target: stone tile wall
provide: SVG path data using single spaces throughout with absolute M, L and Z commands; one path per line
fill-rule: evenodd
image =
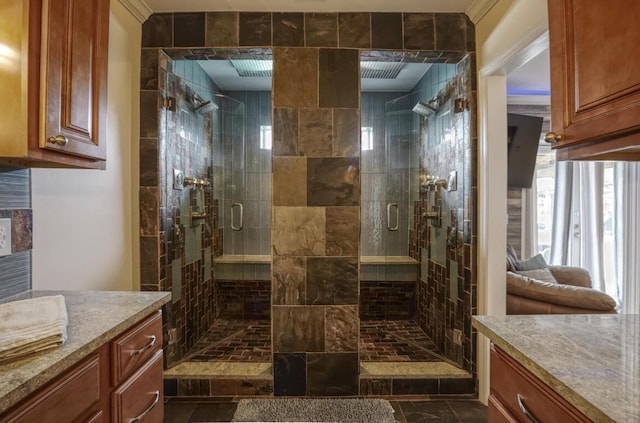
M 22 169 L 0 166 L 0 218 L 12 218 L 12 236 L 11 255 L 0 257 L 0 299 L 31 289 L 31 260 L 32 238 L 32 218 L 30 180 L 30 170 Z
M 273 47 L 273 210 L 271 238 L 273 259 L 272 319 L 274 356 L 274 394 L 279 395 L 359 395 L 358 318 L 358 269 L 360 216 L 359 71 L 360 49 L 406 49 L 410 51 L 376 51 L 367 53 L 371 60 L 403 60 L 454 63 L 474 51 L 474 27 L 463 14 L 365 13 L 309 13 L 215 12 L 213 13 L 153 14 L 143 26 L 143 58 L 162 48 L 181 51 L 185 58 L 202 58 L 202 48 Z M 141 93 L 141 136 L 153 138 L 157 133 L 157 94 L 149 94 Z M 148 258 L 151 264 L 160 265 L 154 255 Z M 158 234 L 148 233 L 151 243 Z

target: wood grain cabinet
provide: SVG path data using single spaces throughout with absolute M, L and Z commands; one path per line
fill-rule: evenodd
M 552 131 L 548 138 L 557 152 L 558 158 L 565 160 L 640 160 L 640 56 L 635 53 L 640 41 L 640 31 L 636 28 L 640 18 L 640 8 L 631 6 L 627 0 L 618 0 L 589 2 L 570 0 L 548 0 L 550 46 Z
M 490 390 L 488 412 L 488 419 L 489 423 L 518 422 L 526 423 L 535 422 L 561 422 L 566 423 L 581 422 L 586 423 L 591 421 L 552 389 L 499 348 L 492 344 L 490 360 Z
M 7 423 L 109 422 L 118 423 L 142 422 L 147 423 L 159 423 L 163 421 L 164 414 L 163 403 L 163 364 L 161 311 L 157 311 L 126 331 L 109 343 L 101 346 L 93 353 L 11 409 L 0 416 L 0 422 Z
M 76 1 L 72 0 L 4 0 L 0 17 L 0 78 L 0 97 L 4 103 L 0 115 L 0 162 L 16 166 L 49 167 L 105 168 L 106 152 L 106 114 L 109 0 Z

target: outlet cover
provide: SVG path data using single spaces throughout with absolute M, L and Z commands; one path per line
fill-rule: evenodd
M 0 220 L 0 256 L 5 256 L 11 254 L 11 247 L 12 243 L 11 232 L 11 218 L 4 218 Z
M 453 332 L 453 340 L 454 344 L 458 345 L 462 345 L 462 331 L 457 329 L 454 329 Z

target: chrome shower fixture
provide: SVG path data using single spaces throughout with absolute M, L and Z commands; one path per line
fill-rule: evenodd
M 413 107 L 412 111 L 420 115 L 428 117 L 437 112 L 437 109 L 431 105 L 432 101 L 428 102 L 418 101 L 414 107 Z

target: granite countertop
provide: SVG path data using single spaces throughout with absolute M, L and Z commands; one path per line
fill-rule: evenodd
M 541 316 L 474 316 L 473 325 L 493 342 L 547 384 L 588 417 L 595 421 L 634 422 L 640 421 L 640 315 L 545 315 Z
M 52 295 L 64 295 L 69 322 L 67 327 L 68 339 L 64 345 L 35 355 L 0 366 L 0 414 L 99 348 L 159 308 L 170 300 L 170 294 L 166 292 L 55 291 L 29 291 L 1 302 L 5 302 Z

